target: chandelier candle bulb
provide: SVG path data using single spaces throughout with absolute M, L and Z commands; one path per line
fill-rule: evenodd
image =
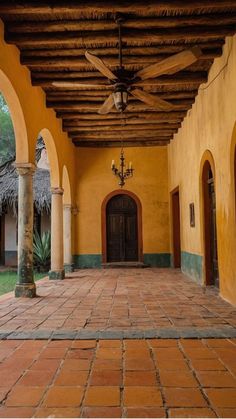
M 133 172 L 134 170 L 132 167 L 132 163 L 130 160 L 129 165 L 129 166 L 126 170 L 126 167 L 124 153 L 123 148 L 121 149 L 120 160 L 120 171 L 115 165 L 115 163 L 113 159 L 112 162 L 111 167 L 113 174 L 119 178 L 119 186 L 122 187 L 125 185 L 125 180 L 133 176 Z

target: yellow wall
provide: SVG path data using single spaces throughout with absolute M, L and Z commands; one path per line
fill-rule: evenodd
M 202 165 L 202 158 L 205 151 L 209 150 L 212 155 L 215 165 L 215 179 L 217 216 L 218 249 L 220 284 L 220 290 L 222 297 L 236 304 L 236 236 L 235 213 L 235 198 L 233 168 L 233 153 L 236 142 L 236 129 L 233 134 L 236 118 L 236 36 L 226 39 L 223 55 L 215 60 L 210 72 L 208 82 L 200 87 L 199 93 L 193 106 L 184 121 L 181 128 L 168 148 L 169 164 L 169 192 L 179 185 L 180 191 L 181 231 L 181 245 L 182 251 L 204 256 L 203 237 L 203 224 L 200 174 Z M 191 229 L 189 221 L 189 206 L 190 202 L 195 202 L 196 227 Z M 204 281 L 204 257 L 203 259 L 203 283 Z M 228 64 L 223 68 L 228 59 Z
M 143 253 L 162 253 L 169 252 L 169 227 L 168 178 L 167 147 L 148 147 L 146 148 L 125 148 L 125 157 L 127 162 L 132 161 L 134 169 L 134 178 L 128 179 L 124 188 L 136 194 L 140 200 L 142 205 L 143 227 Z M 119 163 L 120 149 L 116 148 L 108 149 L 88 149 L 78 148 L 77 153 L 77 203 L 79 210 L 77 217 L 77 245 L 75 249 L 75 254 L 101 254 L 101 208 L 103 200 L 108 194 L 114 190 L 119 189 L 118 180 L 113 174 L 111 170 L 111 162 L 114 158 L 117 166 Z

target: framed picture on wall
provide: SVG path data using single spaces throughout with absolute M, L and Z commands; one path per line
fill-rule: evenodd
M 189 205 L 190 213 L 190 225 L 191 227 L 195 227 L 195 214 L 194 203 L 190 203 Z

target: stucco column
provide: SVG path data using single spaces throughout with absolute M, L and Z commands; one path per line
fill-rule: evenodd
M 49 273 L 49 279 L 65 279 L 65 274 L 63 262 L 63 200 L 62 202 L 63 196 L 63 188 L 52 188 L 51 191 L 52 195 L 51 196 L 51 269 Z
M 15 289 L 15 297 L 29 297 L 31 298 L 36 296 L 36 287 L 34 282 L 33 269 L 33 174 L 35 170 L 35 166 L 31 163 L 21 164 L 16 163 L 15 165 L 18 175 L 19 188 L 18 191 L 18 277 Z
M 72 216 L 71 212 L 72 210 L 72 206 L 70 205 L 64 204 L 63 207 L 63 221 L 64 241 L 64 266 L 65 272 L 73 272 L 72 254 L 71 249 L 71 224 Z

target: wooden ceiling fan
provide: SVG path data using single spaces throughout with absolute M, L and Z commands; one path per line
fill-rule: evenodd
M 176 106 L 137 87 L 142 86 L 142 82 L 146 80 L 145 85 L 147 85 L 147 79 L 152 86 L 152 79 L 159 76 L 173 74 L 196 62 L 202 53 L 201 48 L 194 47 L 171 56 L 157 63 L 147 66 L 135 73 L 125 69 L 122 60 L 122 49 L 121 26 L 123 18 L 119 16 L 116 20 L 119 31 L 119 66 L 113 73 L 102 60 L 95 55 L 87 51 L 85 53 L 86 58 L 103 76 L 107 77 L 109 84 L 100 84 L 72 82 L 52 82 L 53 86 L 58 87 L 71 88 L 90 88 L 102 87 L 106 88 L 112 85 L 113 91 L 108 97 L 98 111 L 99 114 L 107 114 L 115 106 L 118 111 L 122 112 L 126 109 L 128 102 L 128 96 L 131 95 L 145 103 L 151 107 L 161 111 L 174 111 Z

